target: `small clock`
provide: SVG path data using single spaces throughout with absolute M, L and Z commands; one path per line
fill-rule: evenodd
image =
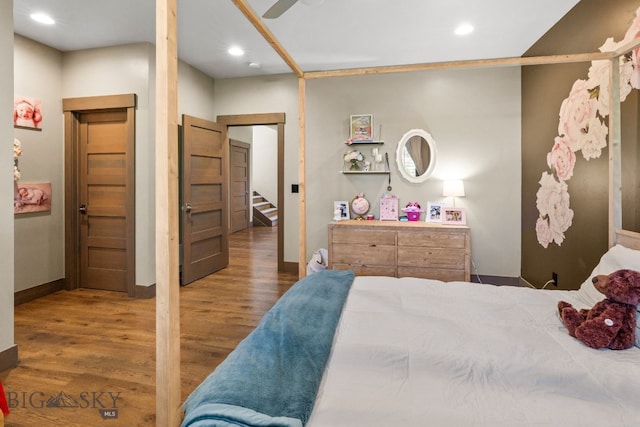
M 352 212 L 356 215 L 356 219 L 363 220 L 365 215 L 367 214 L 370 208 L 370 204 L 368 200 L 362 194 L 358 194 L 351 202 L 351 208 Z

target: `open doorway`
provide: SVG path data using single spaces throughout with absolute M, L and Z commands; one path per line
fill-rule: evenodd
M 277 130 L 275 126 L 255 125 L 257 126 L 237 126 L 229 129 L 230 156 L 230 209 L 231 233 L 242 230 L 250 226 L 255 227 L 270 227 L 274 228 L 278 226 L 278 165 Z
M 275 131 L 276 136 L 277 162 L 277 200 L 275 204 L 279 226 L 277 228 L 277 248 L 278 272 L 290 272 L 297 273 L 298 269 L 298 262 L 284 262 L 284 228 L 282 225 L 285 219 L 284 214 L 284 135 L 285 113 L 265 113 L 263 114 L 225 115 L 218 116 L 216 121 L 227 126 L 227 133 L 230 135 L 235 135 L 234 127 L 245 127 L 264 126 Z

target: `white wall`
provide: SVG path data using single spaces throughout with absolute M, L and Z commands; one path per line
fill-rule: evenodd
M 179 61 L 178 70 L 178 111 L 180 115 L 185 114 L 207 120 L 215 121 L 213 106 L 214 80 L 191 66 Z M 181 123 L 181 117 L 178 122 Z
M 1 143 L 0 156 L 4 167 L 0 169 L 0 221 L 3 225 L 0 229 L 0 251 L 3 255 L 0 259 L 0 269 L 2 276 L 0 283 L 0 346 L 0 353 L 14 346 L 14 308 L 13 304 L 14 284 L 14 228 L 13 199 L 14 192 L 13 181 L 13 123 L 11 119 L 13 110 L 13 97 L 14 63 L 13 8 L 13 0 L 0 1 L 0 58 L 3 58 L 0 62 L 0 110 L 0 138 Z
M 252 147 L 251 151 L 252 161 L 251 179 L 252 183 L 252 190 L 258 191 L 263 197 L 270 201 L 273 205 L 277 205 L 278 200 L 277 171 L 278 173 L 277 130 L 274 126 L 254 126 L 253 130 Z
M 510 277 L 518 277 L 520 272 L 521 233 L 520 228 L 521 173 L 520 140 L 520 68 L 433 71 L 311 80 L 307 82 L 307 146 L 307 254 L 320 247 L 327 247 L 327 223 L 333 217 L 333 200 L 349 200 L 362 191 L 372 204 L 371 212 L 378 218 L 379 200 L 389 183 L 385 175 L 344 175 L 339 172 L 343 164 L 342 155 L 349 150 L 343 142 L 349 137 L 349 115 L 354 114 L 373 114 L 375 139 L 382 124 L 383 151 L 388 152 L 390 160 L 392 193 L 398 196 L 402 208 L 410 201 L 417 201 L 425 208 L 428 201 L 451 203 L 441 196 L 443 179 L 460 178 L 464 180 L 467 197 L 457 199 L 456 206 L 467 208 L 467 222 L 471 228 L 472 258 L 480 274 Z M 410 184 L 402 180 L 395 165 L 396 144 L 404 133 L 412 128 L 421 128 L 430 132 L 435 139 L 437 148 L 437 164 L 431 179 L 422 184 Z M 370 156 L 370 147 L 365 146 L 362 153 Z
M 15 129 L 15 135 L 22 143 L 23 153 L 19 160 L 21 175 L 19 184 L 51 182 L 51 212 L 20 214 L 15 216 L 15 292 L 60 279 L 64 276 L 64 176 L 63 161 L 64 157 L 62 100 L 61 91 L 62 77 L 61 72 L 62 56 L 61 52 L 20 36 L 16 34 L 14 46 L 14 95 L 38 99 L 42 101 L 42 114 L 41 131 Z

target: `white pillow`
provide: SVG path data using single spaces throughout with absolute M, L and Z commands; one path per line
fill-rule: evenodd
M 628 269 L 640 271 L 640 251 L 627 248 L 618 244 L 611 248 L 601 257 L 600 261 L 591 274 L 582 284 L 578 292 L 579 297 L 588 305 L 592 306 L 605 297 L 595 288 L 592 282 L 592 278 L 597 275 L 605 274 L 607 275 L 621 269 Z
M 640 251 L 627 248 L 618 244 L 611 248 L 601 257 L 600 261 L 591 274 L 582 284 L 578 292 L 579 297 L 590 307 L 594 305 L 599 301 L 604 299 L 604 295 L 597 290 L 593 285 L 592 278 L 597 275 L 605 274 L 609 274 L 621 269 L 631 269 L 636 271 L 640 271 Z M 640 348 L 640 311 L 638 311 L 636 317 L 637 323 L 635 337 L 635 345 Z

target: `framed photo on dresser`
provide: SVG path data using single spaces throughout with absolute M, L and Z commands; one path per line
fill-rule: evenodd
M 442 204 L 440 203 L 428 202 L 426 218 L 426 222 L 442 223 Z
M 346 201 L 333 201 L 334 212 L 334 220 L 337 221 L 346 220 L 350 219 L 349 203 Z
M 443 207 L 442 210 L 442 223 L 445 225 L 466 225 L 466 214 L 464 208 L 450 207 Z

